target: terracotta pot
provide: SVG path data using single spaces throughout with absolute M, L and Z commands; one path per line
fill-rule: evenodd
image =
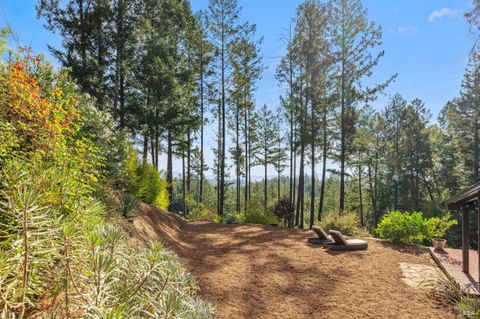
M 432 238 L 432 244 L 434 249 L 437 250 L 444 250 L 447 241 L 444 239 Z

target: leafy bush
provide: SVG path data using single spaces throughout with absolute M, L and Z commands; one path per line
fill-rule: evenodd
M 158 170 L 152 165 L 147 164 L 141 165 L 137 168 L 137 174 L 138 178 L 137 183 L 137 196 L 142 200 L 163 209 L 167 209 L 168 203 L 167 184 L 165 180 L 161 179 Z
M 459 313 L 463 316 L 468 319 L 473 319 L 480 318 L 480 300 L 476 297 L 465 295 L 464 294 L 457 302 L 455 307 L 458 313 Z
M 360 223 L 357 214 L 353 212 L 348 212 L 341 214 L 337 212 L 331 212 L 322 218 L 321 222 L 316 222 L 317 224 L 327 231 L 330 230 L 337 230 L 348 236 L 361 236 L 365 237 L 369 235 L 368 232 L 360 227 Z
M 456 219 L 451 219 L 449 212 L 442 217 L 433 217 L 427 220 L 427 225 L 429 232 L 429 234 L 428 234 L 430 238 L 443 238 L 448 230 L 453 226 L 459 223 Z
M 191 220 L 204 221 L 209 221 L 217 223 L 221 222 L 221 217 L 206 205 L 202 203 L 197 202 L 190 197 L 187 197 L 187 205 L 189 209 L 189 213 L 188 214 L 187 219 Z
M 238 222 L 238 219 L 237 221 L 236 215 L 232 214 L 225 214 L 227 215 L 223 216 L 222 222 L 226 224 L 233 224 Z
M 450 215 L 446 215 L 442 218 L 434 217 L 426 219 L 421 212 L 407 212 L 393 211 L 384 215 L 376 230 L 377 234 L 382 238 L 391 240 L 391 241 L 405 244 L 420 243 L 433 237 L 443 237 L 448 229 L 458 222 L 450 219 Z
M 145 202 L 156 206 L 163 209 L 167 209 L 169 205 L 167 187 L 166 181 L 160 177 L 158 170 L 153 165 L 147 164 L 140 164 L 138 158 L 138 152 L 131 147 L 130 148 L 122 166 L 125 169 L 128 180 L 127 190 L 134 194 L 136 197 Z
M 274 225 L 278 224 L 278 220 L 276 216 L 268 210 L 265 209 L 262 204 L 258 203 L 250 203 L 249 208 L 248 206 L 247 212 L 237 213 L 235 216 L 238 221 L 242 223 L 260 224 L 267 225 Z
M 123 216 L 128 219 L 133 217 L 136 215 L 139 203 L 139 201 L 135 196 L 131 194 L 127 194 L 123 199 L 123 202 L 121 207 L 122 213 Z
M 128 186 L 130 181 L 128 173 L 123 164 L 127 159 L 133 149 L 129 140 L 129 135 L 125 132 L 118 129 L 116 124 L 108 111 L 99 110 L 95 105 L 95 101 L 91 98 L 82 96 L 79 105 L 79 109 L 81 116 L 81 129 L 78 135 L 91 141 L 97 146 L 100 156 L 105 159 L 104 168 L 104 173 L 110 184 L 118 188 L 124 188 Z
M 376 231 L 380 238 L 388 239 L 394 242 L 407 244 L 411 244 L 415 242 L 421 242 L 427 238 L 429 231 L 427 223 L 421 212 L 412 212 L 414 213 L 407 212 L 393 211 L 384 215 L 381 221 L 378 225 Z
M 407 212 L 393 211 L 383 216 L 383 217 L 376 229 L 378 235 L 382 238 L 388 239 L 392 241 L 405 244 L 420 243 L 433 237 L 443 237 L 448 229 L 457 223 L 457 221 L 450 219 L 450 214 L 448 214 L 443 217 L 424 218 L 422 212 L 415 212 L 411 213 Z
M 294 213 L 295 208 L 293 204 L 294 203 L 291 203 L 289 199 L 283 198 L 285 199 L 282 199 L 276 204 L 274 208 L 273 213 L 279 219 L 283 221 L 285 226 L 287 226 L 288 221 L 290 220 Z

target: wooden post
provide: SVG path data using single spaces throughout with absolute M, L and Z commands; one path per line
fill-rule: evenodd
M 462 268 L 463 272 L 468 273 L 469 271 L 469 211 L 467 207 L 463 207 L 461 208 L 462 218 Z
M 477 288 L 480 287 L 480 191 L 477 196 L 476 208 L 477 210 L 477 257 L 478 277 L 478 281 L 477 281 L 479 285 Z

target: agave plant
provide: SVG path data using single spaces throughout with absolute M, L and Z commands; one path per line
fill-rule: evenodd
M 124 197 L 121 209 L 122 213 L 123 216 L 128 219 L 133 217 L 136 215 L 139 203 L 139 201 L 135 196 L 131 194 L 128 194 Z

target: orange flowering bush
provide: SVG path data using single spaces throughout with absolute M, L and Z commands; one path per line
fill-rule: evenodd
M 87 119 L 83 118 L 79 107 L 83 97 L 77 93 L 74 83 L 70 79 L 65 70 L 56 70 L 40 56 L 32 56 L 29 49 L 22 49 L 13 62 L 3 65 L 0 71 L 0 139 L 9 142 L 3 144 L 5 149 L 0 149 L 0 160 L 5 157 L 20 155 L 30 158 L 34 157 L 39 161 L 55 163 L 68 168 L 72 179 L 78 180 L 79 184 L 87 188 L 97 180 L 104 161 L 99 154 L 98 149 L 92 140 L 80 133 Z
M 76 111 L 77 97 L 69 91 L 65 92 L 64 87 L 71 85 L 66 82 L 66 77 L 60 75 L 47 86 L 40 86 L 35 72 L 43 68 L 41 59 L 38 57 L 32 58 L 28 56 L 18 61 L 5 67 L 0 76 L 0 119 L 13 125 L 23 151 L 37 151 L 49 152 L 60 144 L 64 143 L 75 134 L 76 129 L 80 114 Z

